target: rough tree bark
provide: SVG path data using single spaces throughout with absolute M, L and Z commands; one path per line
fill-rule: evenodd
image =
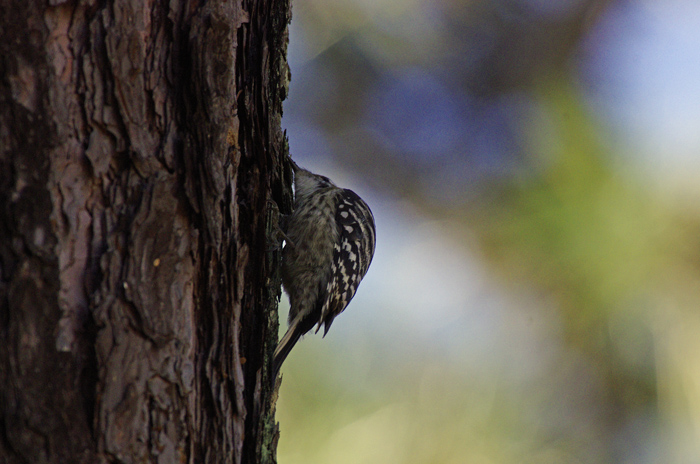
M 16 0 L 0 2 L 0 463 L 184 462 L 197 463 L 269 463 L 275 461 L 274 393 L 268 367 L 277 336 L 278 267 L 280 254 L 273 239 L 271 199 L 285 212 L 291 204 L 291 174 L 283 162 L 288 153 L 280 122 L 288 75 L 285 57 L 290 9 L 288 0 L 51 1 Z

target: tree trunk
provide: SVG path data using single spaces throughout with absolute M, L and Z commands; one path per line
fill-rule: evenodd
M 0 3 L 0 463 L 182 462 L 197 463 L 275 463 L 276 429 L 270 365 L 278 328 L 276 308 L 280 292 L 273 200 L 284 213 L 291 205 L 291 172 L 286 167 L 287 146 L 279 124 L 288 75 L 285 57 L 290 10 L 288 0 L 156 1 L 125 0 L 121 2 L 12 0 Z

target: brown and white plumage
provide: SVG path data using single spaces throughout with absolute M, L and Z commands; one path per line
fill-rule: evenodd
M 316 333 L 324 325 L 324 336 L 333 322 L 334 318 L 344 310 L 355 294 L 359 284 L 369 268 L 375 249 L 375 229 L 374 218 L 368 205 L 353 191 L 338 187 L 326 177 L 314 174 L 293 164 L 295 175 L 295 197 L 294 210 L 288 220 L 286 234 L 288 239 L 282 253 L 282 283 L 290 300 L 289 329 L 280 341 L 274 355 L 273 368 L 276 376 L 283 362 L 299 338 L 317 325 Z

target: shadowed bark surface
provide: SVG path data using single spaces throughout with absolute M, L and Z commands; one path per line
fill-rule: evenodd
M 289 75 L 285 59 L 290 6 L 287 0 L 139 2 L 34 2 L 7 1 L 0 5 L 0 369 L 0 461 L 9 463 L 130 462 L 254 463 L 275 461 L 276 429 L 268 366 L 277 336 L 279 242 L 275 244 L 270 199 L 285 213 L 291 204 L 291 173 L 282 164 L 288 150 L 279 124 Z

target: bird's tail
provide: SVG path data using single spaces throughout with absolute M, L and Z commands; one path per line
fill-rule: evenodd
M 302 334 L 299 325 L 299 320 L 293 322 L 281 340 L 275 350 L 273 360 L 273 379 L 276 379 L 282 364 Z

